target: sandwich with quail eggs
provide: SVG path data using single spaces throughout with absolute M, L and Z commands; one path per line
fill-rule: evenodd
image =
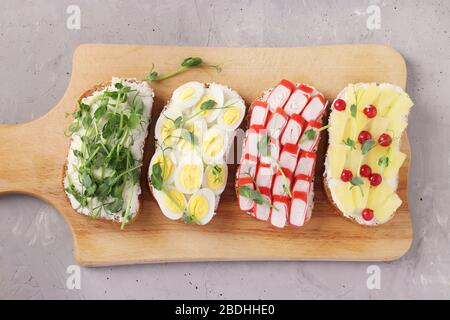
M 182 85 L 175 90 L 169 102 L 163 109 L 155 125 L 155 152 L 150 162 L 149 173 L 149 182 L 150 188 L 163 214 L 169 219 L 195 223 L 201 225 L 209 223 L 215 214 L 220 200 L 220 196 L 224 190 L 227 182 L 228 172 L 226 157 L 234 139 L 235 131 L 241 123 L 245 114 L 245 103 L 237 92 L 223 85 L 212 83 L 203 84 L 195 81 L 191 81 Z

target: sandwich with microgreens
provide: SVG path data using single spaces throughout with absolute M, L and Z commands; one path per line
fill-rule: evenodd
M 79 100 L 76 110 L 72 113 L 73 121 L 69 127 L 67 133 L 71 138 L 63 183 L 66 194 L 72 206 L 77 212 L 91 217 L 109 220 L 121 223 L 122 227 L 136 217 L 140 209 L 139 197 L 141 193 L 140 180 L 144 143 L 147 135 L 154 94 L 152 89 L 147 83 L 132 79 L 112 78 L 111 83 L 98 85 L 84 93 Z
M 209 223 L 215 214 L 220 200 L 220 196 L 225 188 L 227 182 L 228 172 L 226 157 L 234 139 L 235 131 L 241 123 L 245 114 L 245 103 L 236 91 L 220 84 L 191 81 L 182 85 L 175 90 L 170 100 L 161 113 L 155 125 L 155 153 L 151 159 L 148 173 L 150 188 L 164 215 L 169 219 L 195 223 L 201 225 Z
M 313 190 L 317 148 L 320 138 L 320 132 L 327 128 L 322 125 L 322 117 L 327 105 L 323 95 L 313 87 L 305 84 L 294 84 L 287 80 L 282 80 L 273 88 L 268 90 L 252 103 L 249 114 L 248 127 L 244 139 L 242 156 L 236 178 L 236 188 L 240 209 L 260 220 L 267 221 L 276 227 L 282 228 L 288 225 L 299 226 L 305 225 L 311 217 L 313 205 Z
M 330 201 L 342 215 L 362 225 L 373 226 L 383 224 L 392 219 L 396 211 L 402 205 L 402 200 L 397 193 L 399 171 L 408 155 L 400 151 L 401 137 L 407 126 L 409 113 L 413 103 L 407 93 L 399 87 L 391 84 L 365 83 L 359 83 L 349 85 L 341 91 L 333 103 L 329 119 L 329 144 L 325 163 L 324 182 L 325 191 Z

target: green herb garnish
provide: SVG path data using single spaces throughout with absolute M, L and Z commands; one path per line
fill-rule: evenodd
M 317 129 L 315 128 L 310 128 L 304 132 L 300 140 L 299 144 L 300 144 L 306 141 L 310 141 L 315 139 L 317 134 L 318 133 L 330 127 L 330 125 L 329 124 Z
M 154 188 L 159 191 L 162 191 L 163 189 L 163 182 L 162 171 L 160 163 L 159 162 L 152 165 L 152 171 L 150 179 L 151 179 L 151 183 Z
M 357 106 L 356 104 L 352 104 L 350 107 L 351 116 L 354 118 L 356 118 L 357 110 Z
M 307 130 L 304 135 L 307 140 L 313 140 L 316 136 L 316 131 L 312 128 L 311 128 Z
M 244 185 L 239 187 L 239 194 L 249 199 L 253 200 L 256 204 L 261 205 L 268 205 L 268 206 L 277 210 L 272 204 L 272 203 L 265 198 L 260 191 L 256 190 L 253 189 L 248 186 Z
M 259 141 L 258 140 L 257 146 L 258 152 L 259 152 L 261 156 L 266 157 L 270 156 L 270 150 L 269 146 L 270 140 L 270 136 L 268 135 L 263 135 Z
M 198 111 L 188 116 L 180 116 L 175 119 L 171 119 L 163 114 L 165 117 L 173 122 L 176 129 L 183 127 L 184 124 L 188 121 L 193 119 L 208 110 L 223 109 L 227 108 L 230 106 L 218 107 L 214 107 L 216 106 L 216 102 L 214 100 L 210 99 L 211 100 L 204 101 L 200 106 L 200 111 Z
M 216 165 L 214 165 L 211 170 L 212 173 L 214 177 L 214 182 L 222 182 L 222 178 L 221 174 L 223 170 L 222 169 L 220 166 Z
M 178 117 L 174 120 L 173 121 L 175 128 L 177 128 L 177 129 L 181 127 L 183 123 L 183 116 L 180 116 Z
M 357 176 L 355 176 L 351 178 L 349 182 L 350 182 L 351 185 L 350 190 L 354 187 L 359 187 L 359 188 L 361 192 L 362 196 L 364 196 L 364 193 L 362 187 L 361 187 L 364 183 L 364 182 L 361 177 Z
M 203 102 L 200 107 L 200 110 L 204 111 L 208 110 L 212 110 L 216 104 L 217 103 L 213 100 L 208 100 L 204 102 Z
M 362 144 L 361 151 L 363 155 L 366 155 L 375 145 L 376 144 L 374 140 L 370 139 L 371 140 L 367 140 Z
M 350 138 L 345 139 L 347 140 L 343 140 L 343 143 L 348 146 L 352 149 L 356 150 L 354 149 L 356 149 L 356 145 L 355 141 Z
M 385 155 L 383 155 L 383 156 L 379 158 L 378 163 L 379 166 L 384 168 L 389 166 L 389 157 L 388 157 Z
M 353 187 L 354 186 L 358 186 L 364 184 L 363 180 L 361 180 L 363 179 L 357 176 L 355 176 L 350 179 L 350 182 Z
M 290 181 L 286 176 L 283 170 L 280 165 L 276 160 L 275 162 L 274 162 L 277 167 L 277 169 L 280 173 L 282 176 L 284 181 L 283 186 L 283 191 L 287 194 L 289 198 L 292 198 L 292 194 L 290 188 Z

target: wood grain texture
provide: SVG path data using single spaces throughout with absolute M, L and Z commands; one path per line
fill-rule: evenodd
M 407 201 L 409 156 L 400 171 L 399 195 L 404 202 L 393 220 L 378 228 L 365 228 L 352 223 L 336 214 L 324 195 L 321 180 L 326 139 L 322 139 L 319 154 L 313 217 L 306 227 L 278 230 L 239 211 L 233 186 L 236 166 L 231 166 L 227 188 L 222 197 L 217 216 L 206 226 L 186 225 L 179 221 L 171 221 L 164 217 L 149 191 L 145 173 L 142 178 L 143 195 L 142 212 L 136 220 L 120 232 L 118 224 L 104 221 L 95 221 L 76 213 L 68 203 L 62 187 L 63 169 L 70 141 L 63 133 L 71 121 L 64 113 L 73 111 L 78 97 L 95 84 L 110 81 L 112 76 L 144 78 L 153 62 L 160 72 L 176 68 L 181 60 L 188 56 L 202 56 L 207 62 L 223 64 L 223 72 L 217 73 L 211 69 L 197 69 L 160 83 L 152 84 L 156 94 L 149 137 L 146 145 L 144 171 L 154 150 L 154 124 L 162 108 L 175 88 L 186 81 L 216 82 L 226 84 L 239 92 L 248 104 L 264 90 L 273 86 L 281 78 L 308 83 L 319 88 L 330 101 L 349 83 L 362 82 L 390 82 L 404 88 L 406 81 L 406 67 L 402 56 L 392 48 L 376 45 L 351 45 L 293 48 L 220 48 L 114 45 L 81 45 L 74 53 L 71 81 L 62 99 L 49 113 L 34 121 L 22 124 L 0 126 L 0 193 L 23 193 L 37 197 L 51 204 L 64 216 L 73 234 L 76 260 L 82 265 L 91 266 L 160 262 L 247 260 L 350 260 L 367 261 L 392 260 L 401 257 L 408 249 L 412 241 L 412 227 Z M 410 155 L 408 139 L 404 134 L 402 151 Z

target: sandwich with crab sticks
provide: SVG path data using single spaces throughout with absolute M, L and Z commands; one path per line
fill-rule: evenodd
M 323 95 L 313 87 L 305 84 L 295 85 L 287 80 L 282 80 L 272 89 L 268 90 L 252 103 L 250 110 L 248 128 L 244 139 L 242 156 L 236 179 L 236 188 L 240 209 L 260 220 L 267 221 L 276 227 L 282 228 L 287 225 L 302 226 L 308 222 L 312 214 L 314 174 L 316 161 L 316 152 L 320 137 L 320 132 L 324 129 L 321 119 L 327 105 Z

